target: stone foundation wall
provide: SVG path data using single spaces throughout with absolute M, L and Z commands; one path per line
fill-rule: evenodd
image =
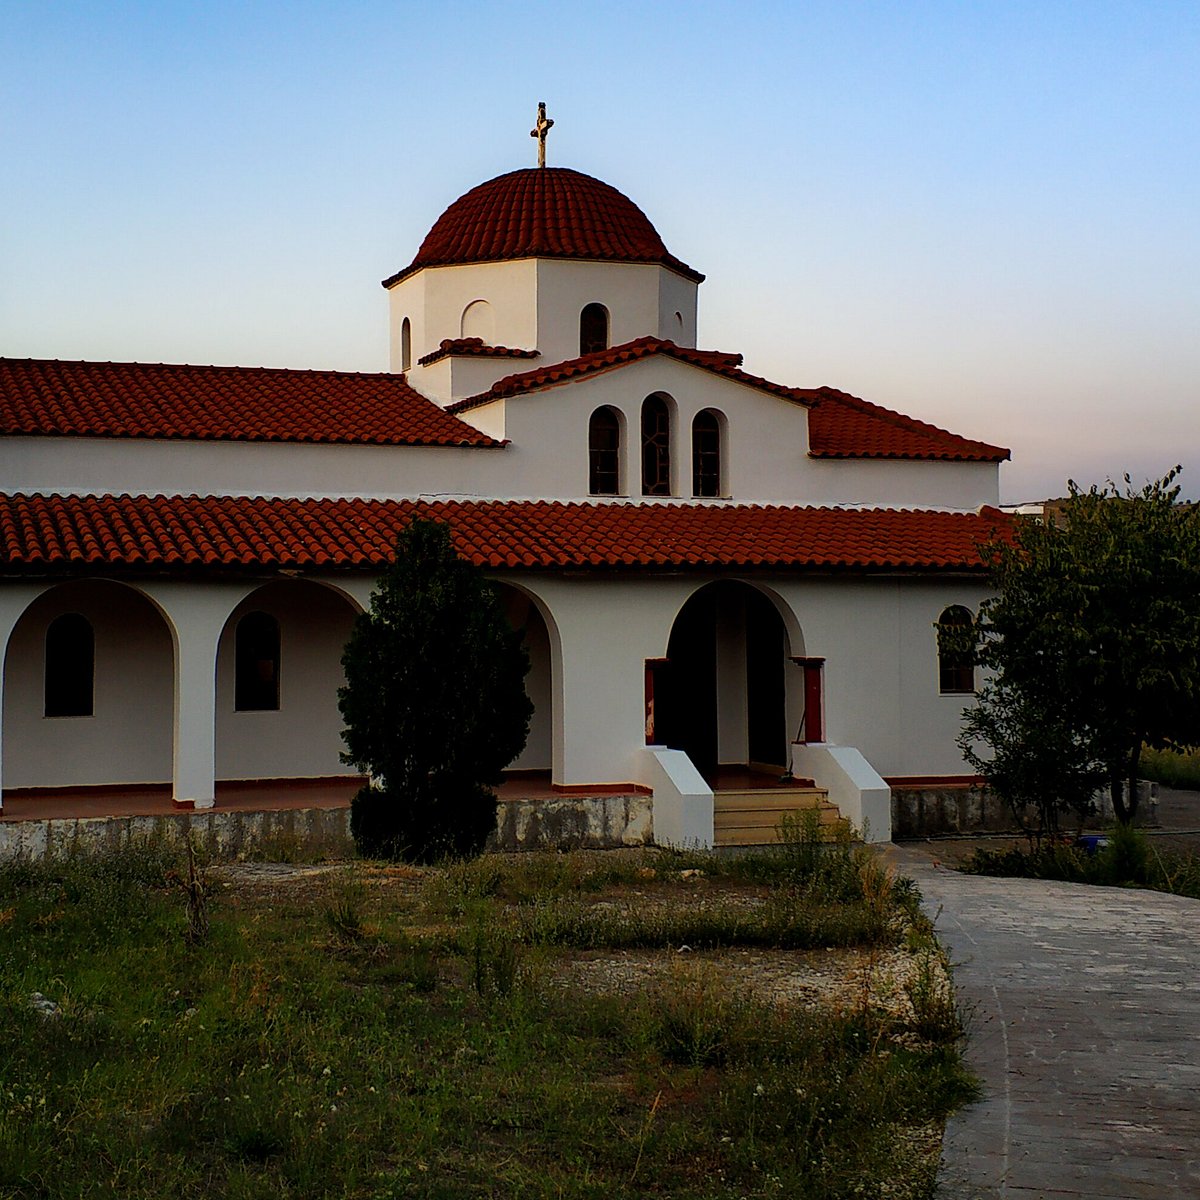
M 342 858 L 354 855 L 353 843 L 349 835 L 349 808 L 222 812 L 218 810 L 145 816 L 0 822 L 0 858 L 114 853 L 134 843 L 180 844 L 190 834 L 196 847 L 207 859 L 226 860 L 249 855 L 262 858 L 299 859 Z
M 1007 804 L 982 785 L 959 785 L 911 787 L 892 786 L 892 839 L 897 840 L 961 834 L 1022 832 Z M 1140 825 L 1157 827 L 1157 785 L 1141 779 L 1138 783 L 1139 810 L 1137 820 Z M 1113 822 L 1111 798 L 1108 791 L 1097 793 L 1095 815 L 1084 822 L 1087 828 L 1101 828 Z M 1027 817 L 1031 825 L 1036 824 L 1036 815 L 1032 810 Z M 1063 829 L 1071 828 L 1071 821 L 1064 821 Z
M 543 848 L 567 849 L 582 848 L 611 848 L 649 844 L 653 839 L 653 797 L 643 794 L 603 796 L 566 796 L 550 798 L 501 800 L 497 834 L 491 847 L 504 850 Z
M 356 853 L 350 833 L 349 808 L 222 812 L 218 810 L 145 816 L 76 819 L 0 821 L 0 859 L 112 853 L 135 843 L 181 844 L 189 834 L 198 850 L 209 860 L 228 860 L 246 857 L 292 861 L 355 857 Z M 497 831 L 488 848 L 506 850 L 545 848 L 608 848 L 647 844 L 652 841 L 652 797 L 645 795 L 617 795 L 500 801 Z
M 981 785 L 948 785 L 944 786 L 891 787 L 892 839 L 899 840 L 964 833 L 991 832 L 1007 832 L 1018 828 L 1006 803 Z

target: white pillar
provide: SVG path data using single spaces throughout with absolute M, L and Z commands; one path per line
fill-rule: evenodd
M 638 581 L 593 579 L 540 579 L 527 585 L 541 597 L 556 624 L 559 640 L 560 680 L 555 680 L 554 745 L 554 782 L 566 785 L 639 782 L 645 745 L 644 685 L 646 660 L 664 656 L 674 615 L 696 585 L 693 581 L 673 579 L 647 586 Z
M 175 649 L 175 698 L 173 752 L 173 799 L 177 805 L 210 809 L 215 801 L 216 676 L 218 643 L 228 618 L 243 598 L 257 588 L 259 583 L 156 583 L 143 584 L 141 590 L 159 606 L 171 628 Z
M 20 619 L 34 599 L 48 589 L 46 584 L 7 583 L 0 591 L 0 812 L 3 812 L 3 746 L 4 734 L 2 717 L 4 701 L 4 689 L 9 641 L 12 633 Z

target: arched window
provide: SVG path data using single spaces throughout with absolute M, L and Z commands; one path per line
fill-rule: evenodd
M 582 310 L 580 316 L 580 354 L 583 355 L 608 349 L 609 345 L 609 313 L 606 307 L 598 303 L 589 303 Z
M 965 607 L 956 605 L 945 608 L 938 621 L 939 692 L 943 694 L 972 694 L 975 689 L 974 653 L 968 631 L 974 622 L 971 612 Z
M 278 623 L 274 617 L 262 612 L 251 612 L 242 617 L 237 624 L 235 642 L 235 709 L 239 711 L 278 710 L 279 702 L 280 632 Z
M 692 451 L 693 495 L 697 497 L 716 497 L 722 494 L 722 469 L 721 456 L 722 422 L 720 414 L 713 409 L 704 409 L 695 416 L 692 427 Z
M 620 415 L 612 407 L 604 406 L 594 411 L 589 422 L 589 494 L 594 495 L 620 495 L 620 446 L 621 424 Z
M 404 317 L 401 328 L 401 371 L 407 371 L 412 367 L 411 324 L 409 318 Z
M 642 470 L 642 495 L 671 495 L 670 446 L 670 408 L 665 397 L 657 393 L 649 396 L 643 402 L 641 414 Z
M 94 715 L 94 673 L 95 655 L 94 632 L 89 621 L 79 613 L 68 613 L 55 618 L 47 627 L 45 643 L 44 710 L 45 717 L 73 717 Z

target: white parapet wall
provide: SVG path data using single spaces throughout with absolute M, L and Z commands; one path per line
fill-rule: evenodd
M 827 744 L 798 744 L 793 745 L 793 770 L 799 776 L 812 778 L 817 787 L 827 790 L 830 800 L 862 835 L 865 841 L 873 843 L 891 842 L 891 789 L 857 748 Z
M 714 826 L 714 799 L 712 790 L 684 752 L 660 746 L 647 746 L 640 758 L 641 777 L 639 781 L 653 789 L 653 837 L 657 845 L 709 849 L 713 846 Z

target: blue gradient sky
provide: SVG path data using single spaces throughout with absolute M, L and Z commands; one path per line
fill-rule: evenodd
M 700 344 L 744 353 L 748 369 L 789 384 L 830 384 L 1014 451 L 1002 474 L 1005 500 L 1027 500 L 1128 471 L 1139 481 L 1182 461 L 1186 494 L 1200 496 L 1200 6 L 1193 2 L 596 4 L 15 3 L 0 0 L 0 156 L 5 214 L 0 231 L 0 354 L 21 356 L 386 369 L 386 304 L 379 280 L 405 264 L 443 207 L 475 183 L 536 160 L 528 133 L 540 98 L 556 120 L 548 157 L 617 185 L 649 214 L 673 252 L 710 276 L 700 291 Z

